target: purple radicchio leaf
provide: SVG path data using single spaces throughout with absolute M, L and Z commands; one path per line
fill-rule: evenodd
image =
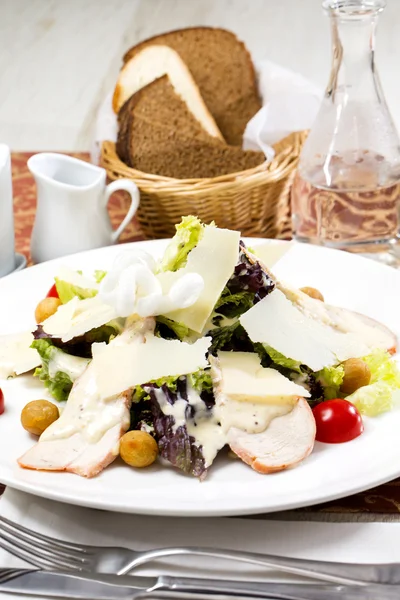
M 96 342 L 104 342 L 109 343 L 111 336 L 115 335 L 116 331 L 114 327 L 107 324 L 93 329 L 88 332 L 65 343 L 58 337 L 52 335 L 45 332 L 42 324 L 38 324 L 36 330 L 32 333 L 35 340 L 46 339 L 51 339 L 54 346 L 55 346 L 72 355 L 87 358 L 92 358 L 92 344 Z
M 239 254 L 238 262 L 233 273 L 226 286 L 232 294 L 247 291 L 255 293 L 253 304 L 255 304 L 274 290 L 275 286 L 274 282 L 257 261 L 252 262 L 244 251 L 246 247 L 243 241 L 240 241 Z
M 50 339 L 53 337 L 52 336 L 44 331 L 42 324 L 38 324 L 37 327 L 37 329 L 33 332 L 32 333 L 35 340 L 44 339 Z
M 153 424 L 156 438 L 161 456 L 168 461 L 174 466 L 180 469 L 185 473 L 204 479 L 207 473 L 205 462 L 201 448 L 195 444 L 195 438 L 189 435 L 186 425 L 180 425 L 175 428 L 175 420 L 173 416 L 164 414 L 156 397 L 163 393 L 164 400 L 172 405 L 179 399 L 188 401 L 187 392 L 187 381 L 185 376 L 177 380 L 177 388 L 176 392 L 172 391 L 165 383 L 159 388 L 151 384 L 143 386 L 146 392 L 150 395 L 150 399 L 153 417 Z M 188 403 L 186 414 L 186 418 L 192 418 L 192 408 Z

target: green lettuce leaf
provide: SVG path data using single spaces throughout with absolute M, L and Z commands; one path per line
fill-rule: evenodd
M 362 359 L 369 365 L 371 376 L 370 384 L 360 388 L 352 394 L 345 398 L 354 404 L 362 414 L 369 416 L 375 416 L 392 409 L 394 404 L 394 398 L 395 392 L 400 390 L 400 371 L 395 361 L 390 354 L 383 350 L 377 350 Z
M 171 391 L 176 392 L 177 388 L 177 380 L 178 378 L 174 376 L 167 376 L 169 377 L 158 378 L 160 379 L 153 380 L 149 383 L 153 383 L 159 387 L 163 386 L 161 385 L 166 385 Z
M 79 286 L 73 284 L 67 281 L 62 280 L 56 277 L 55 281 L 57 292 L 62 303 L 64 304 L 71 300 L 72 298 L 76 296 L 81 299 L 84 299 L 94 297 L 98 293 L 96 289 L 92 288 L 83 288 Z M 106 271 L 102 270 L 94 270 L 94 281 L 98 284 L 103 280 L 107 273 Z M 82 271 L 77 270 L 77 273 L 82 275 Z
M 344 373 L 344 369 L 342 365 L 340 365 L 333 367 L 326 367 L 315 374 L 316 380 L 322 385 L 324 392 L 324 399 L 332 399 L 337 398 L 341 396 L 340 391 L 340 387 L 343 381 Z
M 227 326 L 215 328 L 210 330 L 209 334 L 212 338 L 212 342 L 210 348 L 210 353 L 215 354 L 219 350 L 227 349 L 231 342 L 237 329 L 241 327 L 239 321 Z
M 172 320 L 166 317 L 160 315 L 156 317 L 156 326 L 155 335 L 156 335 L 165 339 L 177 339 L 182 340 L 186 338 L 190 335 L 191 331 L 188 327 L 181 323 Z
M 193 216 L 182 217 L 181 223 L 176 226 L 176 233 L 169 244 L 159 265 L 158 271 L 175 271 L 185 266 L 189 252 L 197 245 L 203 234 L 204 226 L 198 218 Z
M 150 381 L 145 384 L 153 384 L 159 387 L 166 385 L 174 394 L 177 390 L 177 377 L 173 376 L 168 376 L 170 377 L 165 377 Z M 145 391 L 141 385 L 137 385 L 134 389 L 133 398 L 133 402 L 139 402 L 146 399 L 150 399 L 150 395 Z
M 363 358 L 370 369 L 371 373 L 371 378 L 370 383 L 372 384 L 379 381 L 383 381 L 393 386 L 393 389 L 400 388 L 400 372 L 397 363 L 389 353 L 384 350 L 379 349 L 368 355 Z
M 246 312 L 253 306 L 254 300 L 254 293 L 246 291 L 243 291 L 235 293 L 231 293 L 227 287 L 225 287 L 214 308 L 214 312 L 222 314 L 227 318 L 231 318 L 239 316 Z
M 188 375 L 188 380 L 192 387 L 200 393 L 203 392 L 213 393 L 213 386 L 211 377 L 210 370 L 201 369 L 193 374 Z
M 40 379 L 53 397 L 59 401 L 67 401 L 73 382 L 84 372 L 90 360 L 70 355 L 53 345 L 52 341 L 47 338 L 33 341 L 31 347 L 36 349 L 40 356 L 42 362 L 42 366 L 36 369 L 34 375 Z
M 192 387 L 200 393 L 204 391 L 211 393 L 213 392 L 213 387 L 210 370 L 199 369 L 201 370 L 187 376 L 188 380 Z M 165 385 L 169 388 L 171 392 L 176 393 L 177 391 L 177 382 L 179 378 L 173 376 L 161 378 L 149 382 L 147 383 L 154 384 L 158 387 Z M 133 395 L 133 402 L 136 403 L 150 398 L 150 395 L 145 391 L 141 385 L 135 387 Z
M 285 368 L 300 374 L 302 373 L 301 367 L 300 363 L 292 359 L 286 357 L 282 354 L 275 350 L 271 347 L 263 343 L 262 345 L 264 349 L 271 359 L 273 363 L 277 365 Z
M 49 392 L 58 402 L 63 402 L 67 401 L 70 392 L 72 388 L 73 383 L 70 378 L 66 373 L 61 372 L 57 372 L 54 377 L 50 379 L 44 368 L 37 368 L 35 371 L 34 376 L 36 376 L 42 381 Z
M 81 299 L 84 299 L 94 297 L 97 293 L 97 289 L 83 288 L 79 287 L 72 284 L 68 282 L 55 278 L 55 283 L 58 295 L 62 303 L 64 304 L 68 302 L 76 296 Z
M 114 319 L 108 323 L 99 327 L 93 329 L 87 332 L 80 338 L 74 338 L 73 341 L 77 341 L 81 339 L 87 344 L 99 343 L 104 342 L 108 344 L 111 340 L 121 333 L 123 329 L 122 325 L 118 319 Z
M 106 276 L 107 272 L 103 270 L 95 270 L 94 275 L 94 277 L 96 281 L 96 283 L 100 283 L 104 278 Z
M 349 402 L 353 403 L 362 414 L 373 417 L 385 412 L 390 411 L 393 407 L 393 389 L 391 385 L 383 381 L 379 381 L 360 388 L 355 392 L 346 398 Z
M 149 395 L 146 392 L 141 386 L 142 385 L 136 385 L 134 389 L 132 397 L 132 402 L 134 403 L 138 403 L 145 399 L 149 399 Z

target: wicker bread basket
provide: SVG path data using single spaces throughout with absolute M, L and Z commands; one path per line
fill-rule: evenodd
M 175 232 L 174 225 L 185 215 L 194 214 L 207 223 L 213 220 L 219 227 L 239 230 L 243 236 L 278 238 L 286 238 L 291 236 L 290 207 L 290 190 L 305 134 L 301 132 L 292 134 L 275 145 L 276 155 L 272 161 L 241 172 L 208 179 L 174 179 L 146 173 L 128 167 L 117 156 L 114 143 L 107 141 L 102 143 L 101 161 L 110 179 L 128 178 L 134 181 L 140 189 L 141 196 L 138 218 L 143 235 L 148 239 L 171 237 Z

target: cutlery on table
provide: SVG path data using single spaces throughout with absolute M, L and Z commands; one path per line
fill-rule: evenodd
M 260 598 L 267 600 L 398 600 L 400 593 L 400 586 L 375 585 L 367 586 L 355 586 L 269 583 L 203 579 L 163 576 L 156 577 L 122 576 L 107 574 L 86 575 L 67 572 L 56 572 L 20 569 L 0 569 L 0 592 L 14 593 L 20 595 L 87 600 L 138 600 L 144 597 L 195 600 L 225 598 L 229 596 L 235 598 Z
M 139 566 L 157 559 L 174 555 L 203 556 L 238 561 L 305 577 L 347 585 L 384 584 L 400 584 L 400 564 L 349 564 L 284 557 L 224 549 L 192 547 L 179 547 L 161 548 L 144 551 L 136 551 L 125 548 L 111 547 L 99 547 L 67 542 L 38 533 L 0 516 L 0 547 L 17 557 L 39 568 L 51 570 L 51 569 L 85 573 L 111 573 L 119 575 L 126 574 Z

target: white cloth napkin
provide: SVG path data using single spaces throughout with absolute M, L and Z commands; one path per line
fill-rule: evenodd
M 307 558 L 360 563 L 400 561 L 400 523 L 334 523 L 281 521 L 258 518 L 170 518 L 137 516 L 113 513 L 63 504 L 37 498 L 8 488 L 0 501 L 1 514 L 29 528 L 70 541 L 101 545 L 123 545 L 138 550 L 173 545 L 187 545 L 210 546 Z M 179 557 L 140 568 L 135 573 L 144 575 L 171 574 L 203 577 L 263 580 L 267 575 L 258 568 L 200 558 L 186 559 Z M 0 555 L 0 566 L 20 566 L 24 564 L 1 550 Z M 283 578 L 269 572 L 267 578 L 277 580 Z M 0 594 L 0 600 L 8 598 L 12 600 L 15 596 Z
M 249 122 L 244 133 L 243 144 L 244 149 L 262 150 L 268 159 L 272 159 L 274 155 L 272 145 L 293 132 L 307 130 L 312 126 L 320 106 L 322 98 L 322 92 L 319 88 L 299 74 L 266 60 L 262 60 L 256 66 L 258 77 L 259 91 L 264 105 Z
M 322 91 L 316 86 L 301 75 L 267 60 L 263 60 L 255 64 L 257 75 L 260 95 L 264 106 L 249 122 L 244 134 L 243 145 L 244 149 L 262 150 L 270 161 L 274 155 L 272 145 L 292 132 L 309 129 L 314 121 L 322 99 Z M 113 90 L 104 99 L 97 116 L 91 152 L 91 159 L 95 164 L 99 163 L 101 143 L 105 140 L 115 141 L 117 137 L 117 120 L 112 108 L 112 102 Z

